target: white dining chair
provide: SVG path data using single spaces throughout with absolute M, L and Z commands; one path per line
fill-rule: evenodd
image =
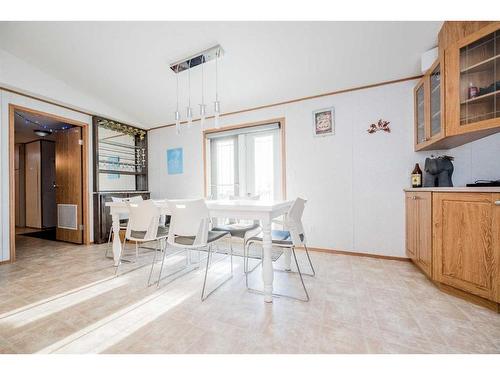
M 122 262 L 126 244 L 127 241 L 135 242 L 135 250 L 136 260 L 138 257 L 138 244 L 152 241 L 156 241 L 155 255 L 158 250 L 162 250 L 164 247 L 162 243 L 167 237 L 168 231 L 168 227 L 159 225 L 160 211 L 159 209 L 152 200 L 138 200 L 135 202 L 128 201 L 126 202 L 129 212 L 129 217 L 124 240 L 122 244 L 120 255 L 120 260 L 116 269 L 115 274 L 118 274 L 119 267 Z
M 290 298 L 306 302 L 309 301 L 309 295 L 303 279 L 303 275 L 310 276 L 315 276 L 315 271 L 308 250 L 306 243 L 306 239 L 302 222 L 302 217 L 305 206 L 306 200 L 297 198 L 294 202 L 285 216 L 284 221 L 284 225 L 287 230 L 271 230 L 272 245 L 278 247 L 291 250 L 297 268 L 297 272 L 293 272 L 290 270 L 285 270 L 275 269 L 275 271 L 283 271 L 288 273 L 298 273 L 305 293 L 305 298 L 301 298 L 288 295 L 274 293 L 274 295 L 284 297 Z M 249 287 L 249 274 L 254 271 L 256 267 L 248 271 L 248 255 L 251 244 L 262 243 L 263 239 L 261 232 L 259 235 L 251 237 L 246 241 L 244 255 L 245 259 L 244 263 L 246 283 L 247 289 L 258 292 L 262 292 Z M 305 273 L 301 271 L 295 250 L 299 246 L 303 246 L 310 266 L 311 273 Z
M 140 194 L 136 196 L 130 197 L 129 198 L 123 197 L 111 197 L 112 202 L 138 202 L 143 200 L 143 198 Z M 128 222 L 129 214 L 127 213 L 120 213 L 119 216 L 120 227 L 120 231 L 122 230 L 126 230 Z M 109 245 L 111 241 L 112 240 L 112 236 L 114 236 L 114 228 L 112 224 L 109 231 L 108 242 Z M 110 245 L 106 249 L 105 257 L 112 259 L 109 255 Z
M 214 288 L 210 292 L 206 293 L 208 271 L 212 264 L 212 260 L 213 244 L 218 241 L 230 235 L 228 231 L 216 231 L 210 229 L 210 222 L 209 211 L 203 198 L 193 200 L 172 200 L 168 201 L 168 205 L 171 215 L 169 231 L 167 239 L 167 245 L 172 248 L 185 249 L 188 253 L 188 259 L 191 259 L 190 254 L 192 250 L 197 250 L 199 256 L 201 251 L 207 250 L 207 260 L 201 296 L 202 302 L 225 283 L 233 277 L 233 260 L 232 247 L 229 252 L 230 262 L 230 276 L 221 282 Z M 161 276 L 166 252 L 164 252 L 160 273 L 158 277 L 158 286 Z
M 256 231 L 258 231 L 260 227 L 260 223 L 257 219 L 251 222 L 240 221 L 232 219 L 227 219 L 225 223 L 220 225 L 215 226 L 212 230 L 219 231 L 226 231 L 230 233 L 230 247 L 234 246 L 233 239 L 241 239 L 243 243 L 243 247 L 247 239 L 247 237 Z M 248 196 L 230 196 L 229 200 L 259 200 L 261 195 L 250 195 Z

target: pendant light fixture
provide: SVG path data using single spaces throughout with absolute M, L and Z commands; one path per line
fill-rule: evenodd
M 202 56 L 201 67 L 201 101 L 202 101 L 200 105 L 200 125 L 202 132 L 205 128 L 206 107 L 204 100 L 204 64 L 205 60 L 204 56 Z
M 220 128 L 220 124 L 219 120 L 220 114 L 220 103 L 218 99 L 218 61 L 220 53 L 220 49 L 217 49 L 216 53 L 215 62 L 215 92 L 214 113 L 214 125 L 216 129 Z
M 179 111 L 179 81 L 178 74 L 188 70 L 188 105 L 186 109 L 187 121 L 188 127 L 191 127 L 193 123 L 193 111 L 191 105 L 191 69 L 201 64 L 201 104 L 199 104 L 200 108 L 200 120 L 201 130 L 205 129 L 206 125 L 207 107 L 205 102 L 204 89 L 204 68 L 203 64 L 212 60 L 215 60 L 215 87 L 214 116 L 214 123 L 216 128 L 219 128 L 220 104 L 218 94 L 218 59 L 223 56 L 224 52 L 223 48 L 218 44 L 214 46 L 191 56 L 177 61 L 177 62 L 170 64 L 170 69 L 176 74 L 177 92 L 177 99 L 175 115 L 175 126 L 177 135 L 181 133 L 181 115 Z
M 191 58 L 189 61 L 188 72 L 188 105 L 186 114 L 187 116 L 187 123 L 189 128 L 192 126 L 193 114 L 191 106 L 191 60 L 192 62 Z
M 175 125 L 176 133 L 179 134 L 180 134 L 181 129 L 180 120 L 181 118 L 179 110 L 179 80 L 178 71 L 178 67 L 177 65 L 176 74 L 176 84 L 177 88 L 176 89 L 177 101 L 175 115 Z

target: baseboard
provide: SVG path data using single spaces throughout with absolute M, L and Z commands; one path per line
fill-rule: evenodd
M 433 281 L 437 288 L 443 292 L 451 295 L 455 297 L 460 298 L 472 303 L 489 309 L 498 313 L 500 313 L 500 304 L 494 301 L 488 300 L 478 296 L 472 294 L 441 283 L 437 281 Z
M 342 255 L 365 257 L 380 259 L 389 260 L 406 261 L 411 261 L 410 258 L 403 257 L 389 256 L 377 254 L 365 253 L 350 251 L 339 250 L 323 248 L 309 247 L 308 246 L 308 250 L 318 252 L 328 253 Z

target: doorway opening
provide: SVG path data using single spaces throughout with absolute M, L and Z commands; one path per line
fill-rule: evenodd
M 87 124 L 51 114 L 9 104 L 10 204 L 10 261 L 14 263 L 16 256 L 23 255 L 30 256 L 30 252 L 51 249 L 51 241 L 62 241 L 77 244 L 89 244 L 88 207 L 88 181 L 87 150 L 88 128 Z

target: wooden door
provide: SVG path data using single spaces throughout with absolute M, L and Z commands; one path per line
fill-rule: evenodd
M 83 205 L 83 198 L 82 183 L 83 179 L 82 166 L 82 131 L 80 127 L 76 126 L 63 131 L 56 132 L 56 149 L 55 153 L 56 175 L 56 197 L 58 221 L 57 225 L 56 236 L 57 240 L 65 241 L 79 244 L 83 243 L 83 217 L 82 213 Z
M 25 144 L 25 193 L 26 215 L 26 226 L 33 228 L 42 228 L 41 213 L 41 194 L 40 190 L 41 176 L 41 172 L 40 167 L 41 163 L 40 156 L 40 141 L 36 141 Z
M 431 278 L 432 264 L 432 197 L 431 192 L 418 192 L 416 195 L 416 199 L 418 211 L 418 223 L 417 246 L 417 260 L 418 264 L 427 275 Z
M 414 193 L 407 192 L 405 197 L 406 205 L 406 253 L 409 258 L 416 261 L 417 257 L 417 244 L 418 222 L 418 207 Z
M 433 204 L 434 230 L 434 277 L 440 282 L 469 292 L 490 300 L 498 299 L 498 254 L 499 250 L 498 227 L 499 218 L 498 207 L 493 203 L 494 195 L 490 193 L 434 193 Z

